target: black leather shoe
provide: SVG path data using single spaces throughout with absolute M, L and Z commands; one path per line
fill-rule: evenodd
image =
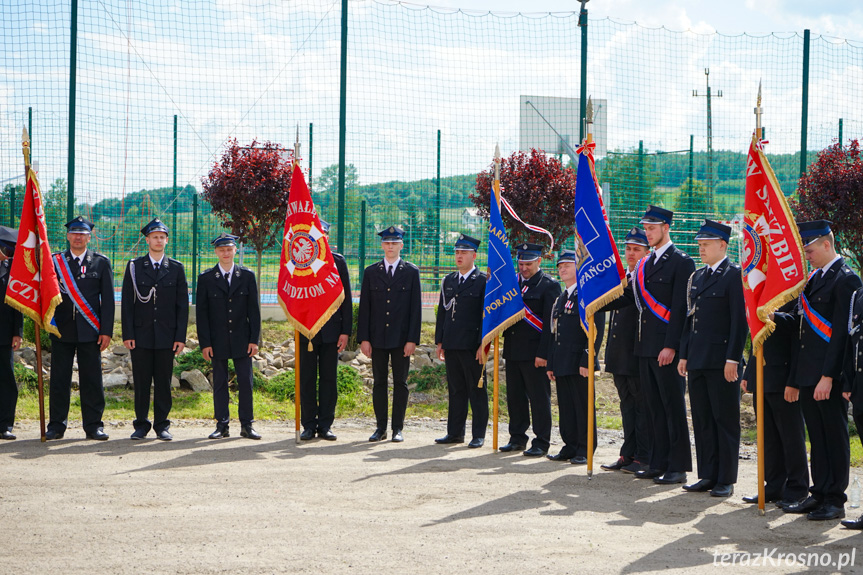
M 147 436 L 148 432 L 148 430 L 140 429 L 136 429 L 130 437 L 131 440 L 139 440 L 143 439 Z
M 663 475 L 664 471 L 652 469 L 645 470 L 639 471 L 635 473 L 635 477 L 639 479 L 654 479 L 659 477 Z
M 109 435 L 105 433 L 102 427 L 98 427 L 94 432 L 90 433 L 86 433 L 86 438 L 94 440 L 104 441 L 109 439 Z
M 575 456 L 571 458 L 570 463 L 573 465 L 583 465 L 587 464 L 587 458 L 584 456 Z
M 59 431 L 48 429 L 45 435 L 46 440 L 58 440 L 64 438 L 64 431 Z
M 315 430 L 311 429 L 305 429 L 301 432 L 300 436 L 300 440 L 307 441 L 313 439 L 315 436 Z
M 841 523 L 845 528 L 855 530 L 863 530 L 863 516 L 856 519 L 842 519 Z
M 333 441 L 337 440 L 337 436 L 329 429 L 325 430 L 318 430 L 318 437 L 325 440 L 329 441 Z
M 448 434 L 441 438 L 438 438 L 434 440 L 436 444 L 459 444 L 464 443 L 464 436 L 450 436 Z
M 628 460 L 621 456 L 615 463 L 611 464 L 603 464 L 600 466 L 602 470 L 615 471 L 620 470 L 632 463 L 632 460 Z
M 758 495 L 752 496 L 746 496 L 742 497 L 742 502 L 750 504 L 758 504 Z M 779 502 L 779 497 L 767 495 L 765 499 L 766 503 L 775 503 Z
M 809 496 L 793 504 L 782 507 L 783 512 L 798 514 L 807 513 L 817 510 L 822 504 L 812 496 Z
M 650 471 L 649 465 L 634 460 L 633 462 L 626 466 L 620 469 L 625 473 L 636 474 L 643 471 L 644 472 Z
M 210 439 L 217 439 L 226 438 L 230 437 L 229 428 L 227 425 L 221 426 L 217 426 L 216 430 L 207 437 Z
M 730 497 L 734 492 L 734 488 L 733 484 L 724 484 L 718 483 L 711 489 L 710 494 L 713 497 Z
M 376 442 L 387 439 L 387 434 L 385 430 L 381 429 L 376 429 L 374 433 L 369 437 L 369 442 Z
M 845 517 L 845 513 L 844 506 L 837 506 L 830 504 L 824 503 L 821 507 L 807 514 L 807 519 L 815 521 L 841 519 Z
M 17 438 L 16 437 L 12 432 L 8 430 L 4 430 L 0 435 L 0 439 L 5 440 L 14 440 Z
M 688 492 L 703 492 L 710 491 L 716 485 L 714 481 L 706 479 L 702 479 L 697 482 L 693 484 L 684 485 L 683 489 Z
M 240 436 L 246 438 L 256 440 L 261 440 L 261 435 L 253 429 L 252 425 L 246 425 L 241 427 L 241 431 Z
M 510 442 L 505 445 L 499 448 L 499 451 L 507 453 L 517 451 L 523 451 L 527 447 L 523 444 L 521 444 Z
M 573 456 L 565 451 L 562 450 L 558 453 L 554 455 L 550 454 L 546 456 L 549 460 L 556 461 L 566 462 L 570 460 Z
M 532 447 L 522 452 L 525 457 L 540 457 L 546 455 L 547 451 L 542 449 L 538 447 Z
M 653 478 L 654 483 L 659 484 L 665 485 L 685 483 L 687 478 L 686 473 L 684 472 L 667 472 L 662 475 L 658 477 Z
M 173 437 L 171 433 L 166 429 L 156 432 L 156 438 L 163 441 L 169 441 L 173 439 Z
M 403 433 L 402 435 L 402 430 L 393 430 L 393 436 L 391 441 L 394 442 L 403 442 L 404 440 Z
M 468 444 L 467 448 L 479 448 L 483 446 L 484 444 L 484 438 L 473 438 Z

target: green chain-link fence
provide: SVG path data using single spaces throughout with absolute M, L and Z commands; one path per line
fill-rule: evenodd
M 767 151 L 786 194 L 793 193 L 801 169 L 836 138 L 858 138 L 863 130 L 863 44 L 802 33 L 732 36 L 652 29 L 608 20 L 589 20 L 585 45 L 578 14 L 484 14 L 370 0 L 322 2 L 316 0 L 219 2 L 212 0 L 33 0 L 0 3 L 4 45 L 0 54 L 0 222 L 15 225 L 23 187 L 20 128 L 30 126 L 53 246 L 63 247 L 63 224 L 70 213 L 84 213 L 97 222 L 95 247 L 113 259 L 119 275 L 123 261 L 144 252 L 138 229 L 156 215 L 173 229 L 169 251 L 185 263 L 190 277 L 215 263 L 208 241 L 222 229 L 199 195 L 201 182 L 232 136 L 245 146 L 254 139 L 291 146 L 299 132 L 303 158 L 322 217 L 335 224 L 331 239 L 347 255 L 357 282 L 360 268 L 381 256 L 375 230 L 394 223 L 406 228 L 405 258 L 423 266 L 427 303 L 434 302 L 438 267 L 450 265 L 453 235 L 461 231 L 485 239 L 484 225 L 469 199 L 478 172 L 489 167 L 496 142 L 505 154 L 536 145 L 568 162 L 567 148 L 558 140 L 578 144 L 582 79 L 597 105 L 598 170 L 618 240 L 651 202 L 676 210 L 674 239 L 692 252 L 692 233 L 705 215 L 737 223 L 742 212 L 745 161 L 759 80 L 763 82 Z M 274 303 L 279 245 L 264 255 L 264 301 Z M 340 219 L 339 162 L 344 161 L 344 209 Z M 344 138 L 340 138 L 340 107 L 344 106 Z M 346 56 L 345 83 L 341 81 L 343 48 Z M 731 249 L 739 257 L 739 241 Z

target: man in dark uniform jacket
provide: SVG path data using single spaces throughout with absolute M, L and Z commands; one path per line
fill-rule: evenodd
M 215 439 L 229 437 L 229 406 L 228 359 L 232 360 L 237 377 L 238 395 L 238 414 L 241 425 L 241 436 L 256 440 L 262 438 L 253 428 L 253 373 L 251 357 L 257 354 L 261 327 L 261 318 L 257 285 L 254 273 L 250 269 L 234 264 L 237 237 L 223 232 L 211 242 L 219 261 L 217 265 L 199 275 L 197 285 L 196 312 L 198 335 L 204 359 L 213 362 L 213 390 L 214 412 L 218 427 L 208 438 Z
M 80 396 L 83 428 L 88 439 L 107 440 L 108 436 L 103 429 L 102 417 L 105 405 L 102 376 L 101 354 L 110 344 L 113 331 L 114 305 L 113 274 L 109 258 L 86 248 L 95 224 L 80 216 L 66 224 L 69 249 L 54 255 L 52 259 L 60 281 L 62 301 L 55 310 L 54 318 L 60 337 L 51 334 L 52 356 L 50 375 L 50 418 L 46 432 L 46 440 L 62 439 L 66 430 L 70 403 L 72 368 L 77 353 Z
M 484 296 L 487 276 L 476 268 L 475 262 L 480 241 L 461 233 L 455 243 L 455 260 L 457 271 L 448 274 L 442 282 L 436 321 L 435 337 L 437 358 L 445 361 L 448 386 L 448 415 L 446 436 L 434 440 L 439 444 L 463 443 L 469 404 L 472 412 L 472 438 L 467 447 L 476 448 L 483 446 L 488 420 L 488 396 L 485 382 L 479 385 L 482 375 L 482 354 L 481 345 Z
M 703 267 L 694 272 L 689 280 L 688 311 L 680 348 L 679 375 L 689 378 L 689 393 L 696 447 L 698 482 L 682 487 L 689 492 L 708 492 L 715 497 L 727 497 L 733 494 L 733 485 L 737 482 L 740 435 L 740 392 L 738 384 L 747 329 L 741 267 L 729 261 L 726 254 L 731 231 L 729 226 L 707 219 L 695 237 Z
M 855 290 L 861 286 L 861 280 L 835 251 L 835 240 L 827 220 L 798 223 L 806 257 L 814 270 L 798 300 L 800 344 L 791 373 L 790 386 L 799 388 L 799 397 L 810 441 L 811 495 L 800 502 L 782 507 L 788 513 L 806 513 L 809 520 L 830 520 L 844 517 L 845 492 L 849 478 L 850 450 L 847 420 L 847 404 L 842 395 L 844 388 L 842 377 L 844 356 L 848 335 L 847 323 L 851 298 Z
M 353 307 L 349 273 L 345 257 L 332 251 L 335 264 L 340 277 L 344 293 L 344 299 L 340 307 L 330 318 L 312 340 L 312 352 L 308 348 L 308 339 L 304 336 L 300 335 L 301 422 L 304 430 L 300 436 L 300 440 L 311 440 L 317 433 L 320 438 L 332 441 L 338 439 L 331 429 L 334 420 L 338 394 L 337 380 L 338 356 L 346 347 L 352 331 Z M 322 231 L 328 235 L 330 224 L 321 219 Z
M 692 469 L 690 444 L 685 402 L 685 379 L 678 373 L 676 358 L 686 318 L 687 282 L 695 268 L 691 258 L 673 245 L 669 233 L 674 212 L 651 205 L 641 221 L 653 252 L 640 261 L 636 269 L 633 291 L 626 295 L 634 298 L 639 311 L 639 321 L 634 353 L 639 357 L 642 389 L 650 413 L 653 432 L 653 447 L 648 470 L 636 473 L 637 478 L 651 478 L 658 484 L 686 483 L 686 472 Z
M 626 306 L 627 298 L 619 298 L 605 308 L 612 309 L 605 352 L 605 371 L 612 374 L 619 397 L 624 440 L 621 446 L 618 460 L 612 464 L 603 464 L 600 468 L 611 471 L 618 470 L 633 474 L 648 469 L 652 442 L 651 427 L 649 423 L 649 412 L 643 400 L 639 371 L 639 359 L 633 354 L 638 327 L 638 310 L 631 302 Z M 628 268 L 627 275 L 627 286 L 634 281 L 633 272 L 638 261 L 649 253 L 649 243 L 643 229 L 634 226 L 625 237 L 625 257 Z
M 7 440 L 13 440 L 17 437 L 12 433 L 18 396 L 18 390 L 14 375 L 13 364 L 13 351 L 20 348 L 23 337 L 23 314 L 6 303 L 5 298 L 12 262 L 12 258 L 17 239 L 17 230 L 0 225 L 0 439 Z
M 553 306 L 561 291 L 560 285 L 540 269 L 543 246 L 535 244 L 526 243 L 517 247 L 517 255 L 520 278 L 519 285 L 525 305 L 526 317 L 505 330 L 503 356 L 506 361 L 507 401 L 509 416 L 510 441 L 499 449 L 503 452 L 522 451 L 525 456 L 540 457 L 547 454 L 549 448 L 552 423 L 550 397 L 550 382 L 546 372 L 548 351 L 551 341 L 551 315 Z M 525 450 L 528 440 L 527 431 L 531 424 L 532 416 L 535 437 L 530 449 Z
M 172 403 L 170 388 L 174 357 L 184 350 L 189 310 L 188 287 L 183 265 L 165 254 L 169 230 L 159 219 L 154 219 L 141 230 L 148 244 L 148 254 L 130 261 L 125 272 L 122 291 L 122 335 L 124 346 L 131 351 L 135 400 L 135 414 L 133 440 L 144 439 L 152 427 L 158 440 L 171 440 L 169 414 Z M 148 420 L 151 384 L 153 389 L 154 409 L 154 423 Z
M 863 422 L 858 423 L 858 413 L 857 409 L 858 403 L 863 404 L 863 356 L 863 288 L 858 288 L 853 294 L 849 307 L 849 317 L 847 327 L 849 334 L 845 357 L 845 390 L 842 397 L 855 403 L 854 420 L 859 433 L 863 433 Z M 855 519 L 841 520 L 842 525 L 849 529 L 863 530 L 863 515 Z
M 765 501 L 784 505 L 790 505 L 806 497 L 809 486 L 809 475 L 804 422 L 800 406 L 798 389 L 787 386 L 793 357 L 797 350 L 799 322 L 796 313 L 796 302 L 792 300 L 772 315 L 776 328 L 764 342 L 764 367 L 763 371 L 764 407 L 765 493 Z M 753 405 L 757 407 L 756 396 L 756 355 L 752 353 L 746 367 L 741 386 L 742 391 L 753 393 Z M 758 495 L 742 497 L 744 502 L 758 504 Z
M 559 453 L 547 457 L 555 461 L 569 461 L 573 464 L 586 464 L 588 447 L 588 378 L 589 350 L 588 335 L 581 326 L 576 278 L 576 252 L 571 250 L 561 250 L 557 261 L 558 275 L 566 286 L 553 306 L 551 321 L 552 339 L 548 350 L 546 374 L 556 384 L 559 412 L 559 429 L 564 445 Z M 605 312 L 595 313 L 596 338 L 594 344 L 595 354 L 599 353 L 604 333 Z M 592 450 L 596 448 L 597 438 L 595 420 Z
M 382 260 L 367 267 L 364 271 L 358 313 L 358 336 L 363 354 L 372 359 L 373 379 L 373 405 L 376 418 L 376 430 L 368 440 L 375 442 L 386 438 L 388 414 L 388 368 L 391 363 L 393 376 L 392 441 L 403 442 L 403 428 L 409 393 L 406 381 L 410 364 L 410 358 L 420 340 L 421 322 L 421 289 L 418 267 L 400 258 L 404 233 L 400 227 L 392 226 L 378 233 L 381 239 L 384 256 Z

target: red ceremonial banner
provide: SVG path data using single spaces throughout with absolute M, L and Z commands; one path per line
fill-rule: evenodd
M 54 310 L 62 299 L 55 269 L 51 259 L 51 250 L 49 245 L 40 188 L 34 170 L 28 167 L 25 195 L 20 220 L 18 237 L 6 293 L 6 303 L 22 312 L 45 330 L 59 336 L 59 332 L 53 323 Z
M 748 155 L 745 194 L 743 278 L 747 320 L 752 334 L 753 347 L 757 349 L 775 328 L 775 323 L 769 319 L 769 314 L 799 295 L 806 283 L 802 244 L 797 226 L 773 171 L 763 152 L 764 142 L 753 136 Z
M 320 221 L 299 164 L 295 164 L 292 176 L 282 249 L 278 285 L 278 298 L 288 320 L 302 334 L 311 340 L 326 323 L 344 300 L 344 290 L 326 236 L 322 231 Z

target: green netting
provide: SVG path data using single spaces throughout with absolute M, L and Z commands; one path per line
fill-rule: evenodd
M 73 208 L 97 221 L 96 248 L 111 257 L 116 267 L 143 251 L 138 229 L 156 215 L 173 227 L 171 251 L 186 264 L 190 276 L 213 264 L 209 241 L 221 227 L 199 196 L 201 181 L 232 136 L 245 146 L 254 139 L 291 146 L 299 130 L 304 167 L 311 172 L 312 192 L 325 219 L 338 222 L 339 103 L 342 14 L 340 1 L 97 0 L 79 2 Z M 568 161 L 566 146 L 550 136 L 548 122 L 574 147 L 578 142 L 582 36 L 577 14 L 483 14 L 369 0 L 348 2 L 346 109 L 346 190 L 342 250 L 348 257 L 356 282 L 360 268 L 380 256 L 375 230 L 394 223 L 407 228 L 404 257 L 420 265 L 431 304 L 439 275 L 435 268 L 449 265 L 453 236 L 460 231 L 483 238 L 484 227 L 468 198 L 478 172 L 489 167 L 496 142 L 505 154 L 536 144 Z M 587 91 L 598 103 L 599 172 L 616 236 L 620 238 L 651 202 L 676 210 L 675 241 L 694 253 L 692 234 L 704 216 L 738 223 L 742 212 L 745 159 L 759 79 L 763 84 L 768 155 L 786 194 L 793 194 L 801 170 L 804 34 L 730 36 L 652 29 L 605 19 L 588 21 Z M 71 0 L 34 0 L 23 3 L 0 2 L 4 46 L 0 55 L 0 222 L 15 224 L 22 190 L 21 127 L 32 126 L 33 156 L 46 197 L 52 244 L 62 248 L 68 189 Z M 814 35 L 809 44 L 806 161 L 839 137 L 857 138 L 863 130 L 863 45 Z M 264 301 L 273 302 L 279 245 L 264 255 Z M 712 146 L 708 148 L 707 88 L 705 70 L 709 70 Z M 177 154 L 174 158 L 174 116 L 177 120 Z M 739 258 L 739 240 L 731 248 Z

